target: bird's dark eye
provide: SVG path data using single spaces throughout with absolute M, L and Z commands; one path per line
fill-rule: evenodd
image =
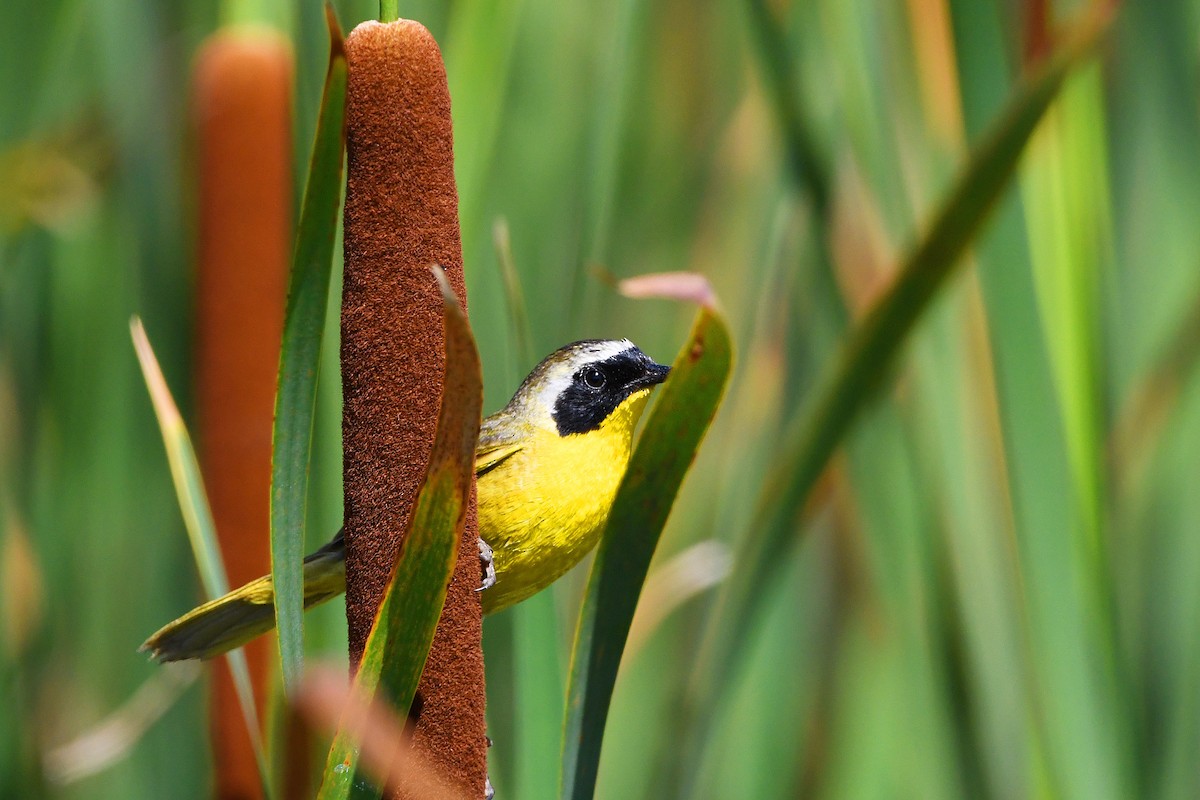
M 606 375 L 599 369 L 593 366 L 583 367 L 579 374 L 580 379 L 585 385 L 591 389 L 596 390 L 603 388 L 606 382 Z

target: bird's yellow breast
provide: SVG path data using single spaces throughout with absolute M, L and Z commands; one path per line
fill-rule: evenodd
M 633 430 L 650 392 L 648 388 L 630 395 L 597 429 L 587 433 L 563 436 L 551 428 L 533 427 L 520 450 L 478 478 L 478 511 L 481 537 L 493 548 L 497 583 L 482 594 L 484 613 L 491 613 L 525 599 L 555 581 L 597 544 L 629 458 Z

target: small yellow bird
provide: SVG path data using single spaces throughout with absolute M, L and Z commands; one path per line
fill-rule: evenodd
M 485 615 L 504 609 L 549 586 L 597 545 L 630 455 L 633 432 L 653 387 L 666 379 L 671 368 L 656 363 L 628 340 L 583 340 L 558 349 L 536 366 L 504 408 L 483 421 L 475 454 L 481 559 L 485 567 L 482 602 Z M 197 608 L 157 631 L 139 648 L 160 662 L 211 658 L 242 645 L 274 627 L 273 582 L 266 575 Z M 304 604 L 307 609 L 345 592 L 345 547 L 340 530 L 331 542 L 304 559 Z

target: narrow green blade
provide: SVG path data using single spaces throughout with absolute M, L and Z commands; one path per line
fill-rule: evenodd
M 482 376 L 476 348 L 468 323 L 440 269 L 434 269 L 445 300 L 446 370 L 442 403 L 429 465 L 388 589 L 367 642 L 355 682 L 356 693 L 367 700 L 380 696 L 404 714 L 409 709 L 433 638 L 455 563 L 474 473 L 474 458 L 482 407 Z M 330 750 L 318 799 L 331 800 L 352 797 L 379 797 L 379 791 L 358 770 L 358 749 L 349 732 L 339 729 Z
M 332 8 L 325 7 L 330 37 L 330 56 L 293 259 L 279 369 L 273 438 L 271 508 L 271 551 L 279 650 L 285 691 L 290 694 L 299 675 L 303 656 L 303 584 L 304 528 L 317 383 L 342 180 L 344 141 L 344 114 L 347 68 L 341 32 Z
M 561 797 L 585 800 L 593 796 L 606 720 L 620 662 L 641 590 L 654 552 L 680 486 L 724 394 L 732 363 L 732 345 L 725 322 L 709 302 L 699 309 L 691 334 L 676 358 L 669 381 L 664 384 L 639 439 L 619 489 L 593 565 L 575 639 L 568 688 L 563 740 Z
M 140 319 L 134 316 L 130 324 L 133 342 L 162 434 L 175 487 L 186 528 L 206 595 L 211 599 L 224 595 L 229 589 L 213 521 L 195 452 L 185 425 L 171 394 Z M 243 650 L 237 649 L 226 655 L 255 756 L 264 791 L 269 796 L 265 755 L 247 662 Z

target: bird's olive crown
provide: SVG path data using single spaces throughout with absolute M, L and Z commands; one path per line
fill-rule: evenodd
M 561 381 L 554 400 L 552 415 L 560 435 L 582 434 L 597 429 L 614 410 L 633 393 L 660 383 L 667 378 L 670 368 L 656 363 L 629 341 L 598 341 L 592 340 L 568 345 L 564 372 L 567 380 Z

